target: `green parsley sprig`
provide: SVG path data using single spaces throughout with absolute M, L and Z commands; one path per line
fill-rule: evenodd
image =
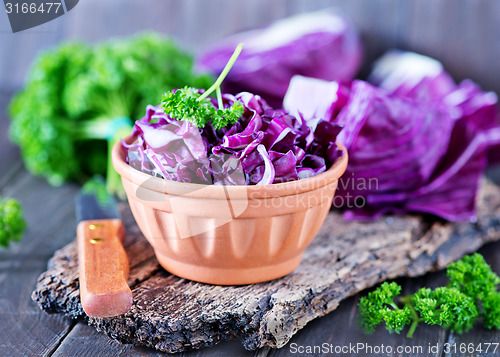
M 178 120 L 188 121 L 197 127 L 202 128 L 209 123 L 216 129 L 220 129 L 233 124 L 243 115 L 244 109 L 243 105 L 238 101 L 228 108 L 224 108 L 220 86 L 242 50 L 244 44 L 239 44 L 220 75 L 212 86 L 208 90 L 201 94 L 198 89 L 191 87 L 185 87 L 174 92 L 165 93 L 162 98 L 161 105 L 167 115 Z M 218 108 L 214 107 L 208 97 L 214 90 L 216 93 L 218 104 Z
M 4 247 L 8 247 L 11 241 L 19 241 L 23 234 L 27 225 L 23 217 L 23 210 L 21 204 L 16 200 L 11 198 L 7 199 L 3 199 L 0 195 L 0 246 Z
M 401 286 L 394 282 L 390 283 L 385 282 L 375 290 L 360 299 L 358 306 L 360 311 L 360 326 L 368 333 L 372 333 L 378 325 L 384 322 L 387 330 L 391 333 L 400 333 L 406 326 L 410 325 L 407 336 L 411 338 L 418 324 L 422 322 L 432 325 L 439 325 L 454 332 L 462 333 L 471 329 L 478 318 L 482 318 L 484 326 L 489 329 L 500 329 L 500 294 L 497 290 L 500 279 L 491 269 L 482 256 L 477 253 L 471 256 L 466 256 L 448 267 L 447 274 L 450 279 L 447 286 L 434 289 L 422 288 L 414 294 L 405 296 L 398 299 L 401 307 L 395 302 L 401 291 Z
M 213 77 L 206 75 L 198 75 L 193 72 L 193 59 L 191 55 L 181 50 L 174 41 L 154 33 L 145 33 L 130 38 L 102 43 L 92 47 L 78 42 L 69 42 L 41 54 L 30 71 L 25 88 L 14 96 L 9 108 L 11 121 L 10 137 L 20 148 L 25 165 L 31 173 L 46 177 L 53 186 L 68 181 L 84 182 L 97 173 L 106 177 L 108 192 L 124 195 L 120 175 L 114 170 L 111 160 L 111 149 L 116 142 L 130 134 L 135 120 L 143 116 L 146 105 L 157 101 L 159 91 L 165 91 L 186 85 L 207 89 L 213 82 Z

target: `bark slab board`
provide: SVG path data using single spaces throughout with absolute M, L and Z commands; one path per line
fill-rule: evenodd
M 265 283 L 243 286 L 215 286 L 188 281 L 169 274 L 158 265 L 152 249 L 140 233 L 126 204 L 121 207 L 127 229 L 126 248 L 130 264 L 129 284 L 132 288 L 134 301 L 131 310 L 125 315 L 113 318 L 88 318 L 82 310 L 79 299 L 77 249 L 74 242 L 57 251 L 49 262 L 47 271 L 40 275 L 32 298 L 44 310 L 50 313 L 62 313 L 73 318 L 86 320 L 98 330 L 121 342 L 148 346 L 164 352 L 177 352 L 206 347 L 231 339 L 240 339 L 246 349 L 251 350 L 266 346 L 283 347 L 295 333 L 313 319 L 333 311 L 342 300 L 382 281 L 402 276 L 412 277 L 443 268 L 468 253 L 475 251 L 485 243 L 500 240 L 500 188 L 489 181 L 483 180 L 478 200 L 478 220 L 474 223 L 448 223 L 420 215 L 390 216 L 371 223 L 345 222 L 339 214 L 330 213 L 317 237 L 306 251 L 302 262 L 297 270 L 286 277 Z

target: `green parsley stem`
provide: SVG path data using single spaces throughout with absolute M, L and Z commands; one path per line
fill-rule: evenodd
M 217 96 L 218 104 L 219 109 L 223 110 L 224 108 L 222 97 L 222 95 L 220 87 L 217 87 L 216 92 Z
M 404 304 L 407 305 L 410 309 L 411 313 L 412 323 L 406 336 L 411 339 L 415 330 L 418 325 L 418 323 L 422 321 L 422 320 L 418 315 L 415 309 L 411 303 L 411 297 L 414 295 L 408 295 L 401 299 L 401 300 L 405 300 Z
M 410 302 L 414 294 L 410 294 L 412 295 L 407 295 L 400 298 L 399 297 L 399 302 L 404 305 L 410 304 Z
M 420 320 L 413 320 L 413 321 L 406 336 L 408 338 L 412 338 L 415 331 L 418 325 L 419 321 Z
M 243 43 L 239 43 L 228 62 L 219 76 L 213 85 L 199 97 L 197 98 L 198 102 L 203 100 L 215 90 L 220 87 L 220 86 L 237 59 L 241 52 L 243 47 Z

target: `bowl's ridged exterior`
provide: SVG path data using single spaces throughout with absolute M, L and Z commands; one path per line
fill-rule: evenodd
M 123 149 L 115 147 L 113 162 L 122 179 L 133 214 L 141 230 L 154 249 L 159 262 L 168 271 L 181 277 L 206 283 L 227 285 L 256 283 L 280 277 L 292 272 L 299 264 L 304 251 L 317 233 L 330 209 L 339 178 L 344 171 L 347 163 L 347 154 L 328 171 L 334 170 L 335 174 L 322 175 L 322 183 L 297 189 L 297 193 L 284 196 L 275 195 L 268 189 L 264 195 L 256 187 L 244 186 L 227 187 L 210 185 L 207 191 L 203 185 L 190 185 L 191 189 L 179 193 L 178 189 L 160 185 L 168 181 L 150 177 L 133 169 L 125 163 Z M 152 185 L 145 180 L 161 180 Z M 123 170 L 136 171 L 131 173 Z

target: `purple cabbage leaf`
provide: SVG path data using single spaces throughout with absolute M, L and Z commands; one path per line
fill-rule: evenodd
M 350 82 L 358 71 L 361 64 L 362 54 L 361 40 L 357 32 L 348 20 L 336 12 L 327 10 L 299 15 L 278 21 L 266 28 L 248 31 L 233 35 L 213 45 L 201 54 L 197 62 L 199 70 L 211 72 L 217 75 L 221 73 L 236 44 L 245 42 L 245 48 L 224 81 L 224 91 L 232 93 L 247 91 L 261 95 L 274 107 L 280 107 L 292 76 L 298 74 L 333 81 Z
M 293 78 L 284 101 L 286 110 L 295 115 L 312 112 L 323 121 L 345 126 L 336 139 L 349 149 L 349 162 L 346 174 L 340 179 L 338 194 L 345 210 L 344 217 L 348 219 L 372 219 L 386 213 L 424 212 L 452 221 L 471 220 L 475 219 L 475 202 L 480 179 L 488 162 L 487 157 L 493 146 L 500 144 L 500 129 L 496 94 L 484 91 L 469 79 L 456 86 L 439 62 L 424 56 L 392 51 L 390 55 L 377 63 L 369 80 L 381 87 L 362 81 L 354 81 L 348 89 L 336 82 L 329 82 L 303 77 Z
M 326 171 L 341 154 L 336 144 L 336 138 L 341 129 L 339 125 L 314 118 L 308 119 L 293 116 L 282 110 L 274 110 L 259 96 L 244 91 L 235 96 L 228 94 L 222 95 L 224 107 L 228 108 L 238 101 L 244 106 L 244 112 L 235 124 L 216 130 L 210 124 L 200 129 L 188 121 L 179 121 L 165 114 L 162 107 L 148 106 L 144 117 L 136 122 L 133 133 L 135 139 L 132 144 L 122 143 L 128 150 L 127 161 L 134 168 L 154 176 L 179 182 L 224 185 L 260 185 L 287 182 L 313 176 Z M 213 101 L 212 105 L 216 106 L 217 102 Z

